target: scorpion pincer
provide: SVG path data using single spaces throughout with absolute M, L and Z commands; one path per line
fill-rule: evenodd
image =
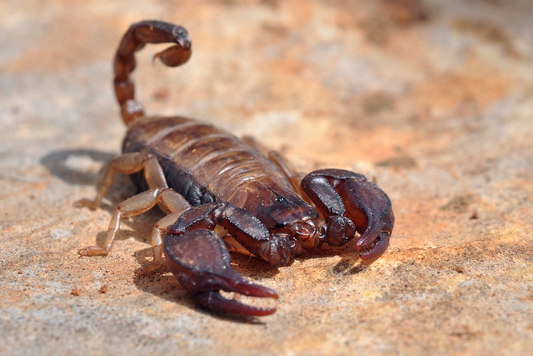
M 96 209 L 106 193 L 116 172 L 130 175 L 141 192 L 119 204 L 114 212 L 103 247 L 91 246 L 80 250 L 79 255 L 108 255 L 122 219 L 141 214 L 158 205 L 167 215 L 156 223 L 151 234 L 153 261 L 137 270 L 138 275 L 147 275 L 165 263 L 197 303 L 212 311 L 253 316 L 273 314 L 276 309 L 255 307 L 221 296 L 221 290 L 254 297 L 279 298 L 275 291 L 246 280 L 232 269 L 228 250 L 251 254 L 276 266 L 286 265 L 304 249 L 314 249 L 325 243 L 336 246 L 342 245 L 357 236 L 355 248 L 363 261 L 371 261 L 382 255 L 388 246 L 394 223 L 394 216 L 389 197 L 379 188 L 360 174 L 338 169 L 323 169 L 315 171 L 299 179 L 276 152 L 267 152 L 251 138 L 240 139 L 210 124 L 178 116 L 168 117 L 147 117 L 134 94 L 134 86 L 130 75 L 135 69 L 134 53 L 149 43 L 174 43 L 171 47 L 154 56 L 168 66 L 175 67 L 186 63 L 191 56 L 191 41 L 185 28 L 160 21 L 142 21 L 132 25 L 122 38 L 114 59 L 114 88 L 123 119 L 128 129 L 123 145 L 123 154 L 107 164 L 95 198 L 78 200 L 77 205 Z

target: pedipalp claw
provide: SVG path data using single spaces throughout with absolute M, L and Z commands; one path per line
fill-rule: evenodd
M 208 309 L 219 312 L 247 316 L 266 316 L 275 313 L 276 308 L 265 308 L 250 306 L 242 303 L 234 299 L 226 299 L 217 291 L 209 291 L 211 292 L 199 293 L 194 297 L 195 301 Z
M 346 181 L 339 190 L 339 194 L 350 199 L 345 199 L 347 214 L 357 227 L 357 230 L 361 235 L 356 243 L 355 248 L 360 254 L 360 258 L 366 261 L 373 261 L 382 255 L 388 247 L 395 220 L 391 202 L 389 198 L 378 186 L 373 183 L 365 181 L 354 181 Z
M 246 280 L 233 270 L 230 264 L 230 257 L 226 247 L 221 238 L 211 230 L 199 229 L 180 235 L 167 234 L 164 240 L 164 245 L 167 264 L 172 272 L 178 279 L 183 287 L 191 294 L 198 303 L 213 311 L 251 316 L 261 316 L 275 313 L 276 308 L 264 308 L 249 306 L 236 301 L 224 298 L 219 292 L 220 290 L 237 293 L 245 296 L 278 299 L 277 293 L 269 288 L 258 285 Z

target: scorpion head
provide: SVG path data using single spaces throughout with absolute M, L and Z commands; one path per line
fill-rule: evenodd
M 253 213 L 269 231 L 270 237 L 268 242 L 263 242 L 253 253 L 260 256 L 271 264 L 280 266 L 289 264 L 294 256 L 299 254 L 302 249 L 315 245 L 320 227 L 317 211 L 293 192 L 282 189 L 272 184 L 257 186 L 254 195 L 247 195 L 243 204 L 246 210 L 255 212 Z
M 281 266 L 289 264 L 294 256 L 300 254 L 303 248 L 308 248 L 316 246 L 319 236 L 318 232 L 320 225 L 317 218 L 311 217 L 305 217 L 300 220 L 295 220 L 290 223 L 279 224 L 276 228 L 271 229 L 269 252 L 272 257 L 269 262 L 275 265 Z
M 270 216 L 275 222 L 274 228 L 271 228 L 272 236 L 278 237 L 287 241 L 288 247 L 286 252 L 287 256 L 286 261 L 280 261 L 282 265 L 289 263 L 293 256 L 300 254 L 303 248 L 312 248 L 316 247 L 320 240 L 323 233 L 323 221 L 320 220 L 317 211 L 310 206 L 302 201 L 294 201 L 291 209 L 272 209 Z

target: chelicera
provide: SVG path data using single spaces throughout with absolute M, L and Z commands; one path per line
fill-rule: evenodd
M 382 255 L 388 246 L 394 223 L 394 216 L 389 197 L 379 188 L 360 174 L 338 169 L 323 169 L 312 172 L 300 180 L 278 153 L 265 150 L 251 138 L 239 139 L 233 135 L 210 124 L 178 116 L 166 117 L 147 117 L 134 94 L 134 86 L 130 76 L 135 67 L 134 53 L 149 43 L 171 43 L 175 44 L 155 56 L 170 68 L 184 64 L 191 57 L 191 40 L 183 27 L 159 21 L 142 21 L 131 26 L 122 39 L 114 59 L 114 88 L 128 132 L 123 142 L 123 154 L 108 163 L 94 200 L 82 199 L 76 204 L 94 209 L 98 207 L 117 172 L 130 175 L 142 192 L 119 204 L 113 214 L 103 246 L 91 246 L 78 251 L 83 256 L 108 255 L 122 219 L 141 214 L 158 205 L 167 215 L 155 224 L 151 237 L 153 261 L 137 270 L 138 275 L 147 275 L 165 263 L 196 302 L 213 311 L 244 315 L 259 316 L 272 314 L 277 309 L 255 307 L 220 295 L 221 290 L 253 297 L 278 298 L 276 291 L 247 281 L 231 268 L 229 251 L 251 254 L 276 266 L 286 265 L 304 249 L 314 249 L 325 243 L 336 246 L 342 245 L 357 236 L 355 248 L 362 260 L 371 261 Z

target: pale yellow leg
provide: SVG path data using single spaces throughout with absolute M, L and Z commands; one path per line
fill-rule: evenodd
M 137 270 L 137 274 L 147 274 L 162 266 L 163 243 L 162 238 L 168 227 L 175 223 L 181 213 L 190 207 L 189 203 L 179 194 L 169 188 L 160 165 L 155 157 L 143 151 L 134 153 L 125 154 L 116 158 L 107 165 L 103 178 L 97 190 L 97 195 L 93 200 L 83 199 L 77 202 L 77 206 L 86 206 L 94 210 L 99 205 L 112 182 L 115 172 L 126 174 L 132 174 L 144 169 L 144 177 L 150 189 L 126 200 L 118 205 L 109 224 L 107 235 L 103 246 L 90 246 L 79 250 L 79 254 L 84 256 L 107 255 L 111 249 L 116 235 L 120 228 L 121 220 L 144 213 L 157 204 L 168 215 L 157 222 L 152 230 L 151 241 L 153 261 Z
M 153 261 L 147 264 L 142 266 L 134 271 L 138 275 L 147 275 L 151 273 L 162 266 L 163 262 L 163 237 L 169 227 L 175 223 L 183 211 L 181 210 L 170 214 L 159 220 L 154 226 L 151 236 L 152 253 L 153 257 Z
M 79 250 L 79 254 L 84 256 L 105 255 L 111 250 L 116 234 L 120 228 L 121 219 L 138 215 L 146 212 L 159 203 L 163 203 L 164 205 L 165 200 L 176 200 L 172 196 L 177 196 L 182 199 L 183 199 L 180 195 L 168 188 L 164 188 L 162 189 L 151 189 L 134 196 L 124 201 L 117 206 L 114 213 L 108 228 L 106 239 L 103 246 L 90 246 L 83 249 Z M 188 203 L 177 213 L 180 213 L 184 210 L 189 207 Z M 152 244 L 154 248 L 154 240 Z
M 87 207 L 93 210 L 99 206 L 108 189 L 111 185 L 115 173 L 132 174 L 145 169 L 145 178 L 150 188 L 167 188 L 168 186 L 162 170 L 156 158 L 142 150 L 141 152 L 128 153 L 115 158 L 106 165 L 102 179 L 97 188 L 97 196 L 93 199 L 82 199 L 74 203 L 76 207 Z

